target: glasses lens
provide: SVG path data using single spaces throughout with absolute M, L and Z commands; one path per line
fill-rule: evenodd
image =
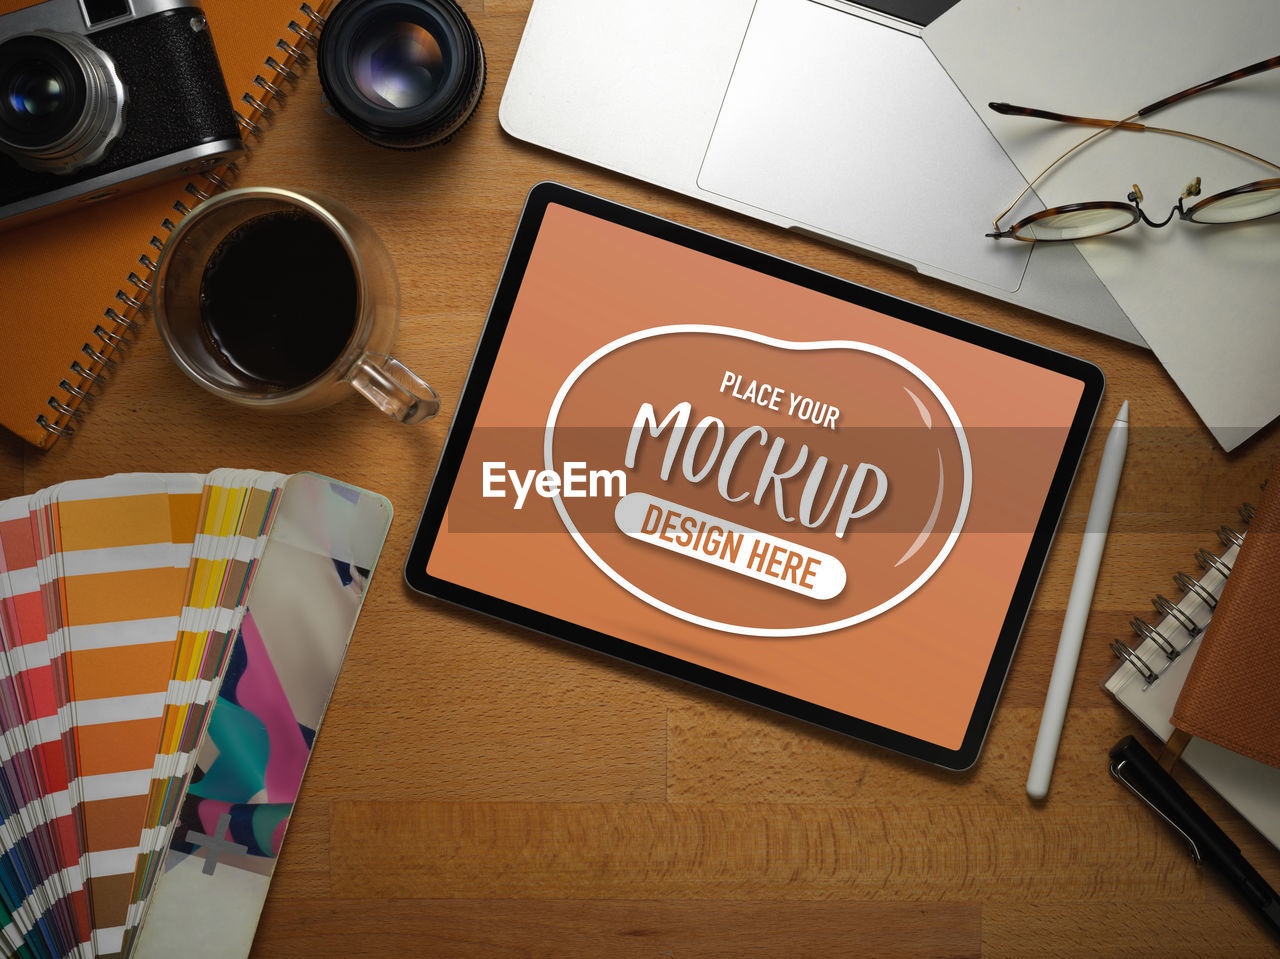
M 1216 224 L 1246 221 L 1280 213 L 1280 179 L 1258 181 L 1241 188 L 1241 192 L 1232 191 L 1207 198 L 1194 206 L 1188 213 L 1188 219 L 1198 223 L 1211 223 Z
M 1014 229 L 1014 233 L 1019 239 L 1042 241 L 1056 241 L 1075 240 L 1108 234 L 1132 225 L 1138 217 L 1133 207 L 1121 204 L 1088 204 L 1076 209 L 1059 208 L 1046 211 L 1018 224 Z
M 437 91 L 449 72 L 440 44 L 432 33 L 420 24 L 401 21 L 368 31 L 357 45 L 353 59 L 353 72 L 356 85 L 362 94 L 375 104 L 396 109 L 411 108 L 427 102 Z

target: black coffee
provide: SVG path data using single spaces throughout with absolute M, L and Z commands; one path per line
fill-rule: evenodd
M 357 284 L 354 268 L 343 245 L 323 221 L 306 212 L 283 211 L 264 214 L 245 222 L 220 242 L 205 268 L 199 293 L 203 331 L 209 346 L 228 372 L 270 392 L 296 388 L 318 377 L 334 363 L 352 336 L 357 321 Z

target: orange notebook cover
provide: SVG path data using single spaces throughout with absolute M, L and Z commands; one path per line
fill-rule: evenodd
M 156 258 L 167 234 L 165 221 L 175 221 L 201 198 L 229 184 L 235 165 L 192 183 L 180 179 L 0 233 L 0 290 L 5 306 L 0 315 L 0 334 L 6 346 L 0 353 L 0 424 L 37 447 L 48 448 L 60 437 L 72 434 L 91 404 L 91 397 L 119 361 L 119 352 L 134 333 L 148 294 Z M 300 0 L 194 0 L 207 15 L 222 70 L 248 140 L 260 134 L 278 88 L 303 66 L 304 50 L 318 28 L 319 18 Z M 35 5 L 29 0 L 0 0 L 0 16 Z M 323 13 L 326 2 L 312 5 Z
M 1202 640 L 1202 647 L 1190 668 L 1170 720 L 1176 728 L 1272 766 L 1280 767 L 1280 639 L 1276 632 L 1280 617 L 1280 463 L 1273 471 Z

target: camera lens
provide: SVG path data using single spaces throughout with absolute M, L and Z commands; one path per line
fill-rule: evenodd
M 0 149 L 26 168 L 42 172 L 68 173 L 100 160 L 123 129 L 124 90 L 109 58 L 77 35 L 29 34 L 0 43 Z
M 447 75 L 444 54 L 434 36 L 418 24 L 403 22 L 392 25 L 386 33 L 367 32 L 358 39 L 353 59 L 354 77 L 358 91 L 372 102 L 396 109 L 408 109 L 426 102 Z
M 441 143 L 450 138 L 471 116 L 482 97 L 485 79 L 485 62 L 481 43 L 467 16 L 453 0 L 342 0 L 327 20 L 319 44 L 319 72 L 326 99 L 334 111 L 363 136 L 381 146 L 412 150 Z
M 10 84 L 8 95 L 9 104 L 15 115 L 35 119 L 48 116 L 56 111 L 63 100 L 63 89 L 61 81 L 57 75 L 46 69 L 36 68 L 16 75 Z

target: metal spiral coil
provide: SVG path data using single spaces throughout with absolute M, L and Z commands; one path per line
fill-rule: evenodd
M 267 68 L 286 80 L 293 82 L 298 79 L 299 74 L 288 66 L 279 62 L 273 57 L 268 57 L 265 63 Z
M 1225 546 L 1234 546 L 1238 547 L 1243 546 L 1244 536 L 1232 527 L 1223 525 L 1218 531 L 1218 536 L 1220 541 Z
M 309 61 L 309 58 L 302 49 L 282 38 L 277 41 L 277 49 L 281 50 L 291 57 L 297 62 L 304 63 Z M 290 24 L 291 28 L 297 24 Z
M 85 410 L 77 408 L 70 407 L 60 402 L 54 397 L 50 397 L 47 404 L 58 413 L 60 417 L 65 417 L 71 419 L 78 419 L 84 416 Z
M 1161 594 L 1157 594 L 1152 600 L 1153 606 L 1160 612 L 1173 619 L 1192 637 L 1199 635 L 1201 629 L 1190 616 L 1177 605 Z
M 268 93 L 274 99 L 284 99 L 288 96 L 282 88 L 259 74 L 255 76 L 253 83 Z
M 1218 598 L 1207 588 L 1193 577 L 1180 571 L 1174 575 L 1175 582 L 1186 594 L 1195 596 L 1206 606 L 1211 610 L 1216 608 Z
M 1224 578 L 1230 575 L 1232 566 L 1220 557 L 1201 547 L 1195 555 L 1198 563 L 1206 572 L 1212 569 Z
M 97 325 L 93 331 L 95 336 L 111 349 L 123 352 L 131 345 L 129 340 L 124 336 L 108 330 L 101 325 Z
M 136 332 L 141 326 L 134 319 L 125 317 L 113 308 L 109 308 L 105 311 L 104 315 L 114 323 L 125 328 L 131 332 Z
M 289 29 L 296 33 L 306 41 L 313 43 L 318 41 L 318 34 L 313 32 L 309 29 L 300 25 L 295 21 L 291 21 L 289 25 Z
M 108 353 L 103 353 L 95 350 L 91 344 L 87 343 L 82 345 L 81 352 L 102 369 L 109 371 L 115 369 L 119 363 Z
M 116 299 L 123 303 L 128 307 L 136 311 L 140 311 L 144 308 L 145 304 L 144 300 L 129 295 L 123 290 L 118 290 L 116 294 Z
M 1146 621 L 1139 617 L 1134 617 L 1130 622 L 1130 626 L 1139 637 L 1150 640 L 1162 651 L 1169 660 L 1173 660 L 1180 654 L 1180 650 L 1159 630 Z
M 233 162 L 216 170 L 209 171 L 204 174 L 205 179 L 214 185 L 217 189 L 225 189 L 238 172 L 238 165 Z
M 94 398 L 94 394 L 77 386 L 73 386 L 65 377 L 59 384 L 59 388 L 77 400 L 79 405 L 86 408 L 91 408 Z
M 50 396 L 48 404 L 55 416 L 37 415 L 36 423 L 55 438 L 75 435 L 74 421 L 80 419 L 130 343 L 132 335 L 140 329 L 140 318 L 154 286 L 157 263 L 152 254 L 144 254 L 138 261 L 143 269 L 128 274 L 127 289 L 118 290 L 114 296 L 121 306 L 108 307 L 104 314 L 110 325 L 98 324 L 92 332 L 100 347 L 85 343 L 81 350 L 89 363 L 74 359 L 69 366 L 70 376 L 61 380 L 57 388 L 63 396 Z M 264 60 L 264 72 L 254 77 L 252 90 L 244 93 L 241 100 L 249 108 L 247 117 L 236 110 L 237 120 L 247 140 L 262 136 L 264 123 L 272 118 L 274 101 L 287 99 L 287 88 L 300 79 L 299 65 L 309 61 L 307 49 L 315 44 L 325 20 L 313 7 L 304 2 L 299 6 L 300 18 L 287 24 L 293 38 L 276 40 L 275 52 Z M 240 170 L 234 161 L 204 173 L 183 188 L 196 202 L 175 201 L 172 208 L 179 217 L 187 216 L 196 204 L 230 187 Z M 162 233 L 150 237 L 150 249 L 162 253 L 168 235 L 175 229 L 175 218 L 167 217 L 161 223 Z
M 1111 642 L 1110 647 L 1116 655 L 1129 663 L 1145 680 L 1148 685 L 1156 681 L 1159 677 L 1159 673 L 1153 669 L 1139 654 L 1121 640 L 1116 639 Z
M 1193 555 L 1204 574 L 1200 580 L 1182 571 L 1174 573 L 1174 581 L 1186 595 L 1193 597 L 1212 613 L 1217 607 L 1222 585 L 1232 572 L 1232 563 L 1207 549 L 1201 548 Z M 1203 634 L 1204 628 L 1198 625 L 1186 611 L 1159 593 L 1151 601 L 1156 610 L 1187 633 L 1191 640 Z M 1117 639 L 1111 643 L 1112 651 L 1132 667 L 1148 685 L 1159 679 L 1160 673 L 1147 659 L 1121 640 Z M 1171 662 L 1184 650 L 1177 649 L 1173 641 L 1160 630 L 1136 616 L 1130 624 L 1138 636 L 1163 652 Z M 1223 525 L 1216 532 L 1218 539 L 1227 550 L 1242 547 L 1246 535 L 1232 527 Z M 1248 526 L 1255 517 L 1258 509 L 1249 502 L 1238 507 L 1239 518 Z M 1206 584 L 1205 580 L 1210 572 L 1219 578 Z M 1191 645 L 1190 640 L 1183 649 Z
M 59 437 L 69 437 L 74 435 L 75 429 L 65 425 L 61 425 L 50 420 L 43 414 L 39 414 L 36 418 L 37 425 L 52 435 Z
M 274 116 L 274 112 L 268 105 L 252 95 L 251 93 L 246 92 L 241 96 L 242 102 L 249 104 L 252 107 L 263 117 L 269 119 Z
M 70 368 L 72 372 L 83 380 L 96 385 L 105 382 L 105 377 L 100 373 L 86 368 L 77 360 L 71 363 Z

